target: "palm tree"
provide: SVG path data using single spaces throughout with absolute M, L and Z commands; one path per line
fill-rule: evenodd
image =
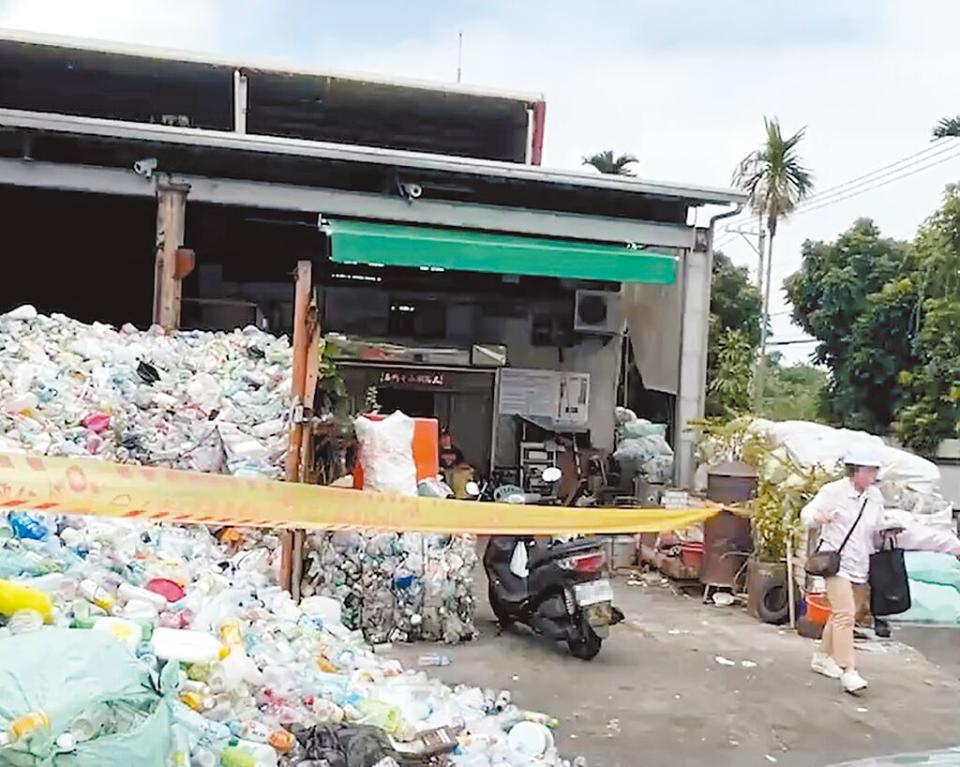
M 933 138 L 960 137 L 960 116 L 949 118 L 942 118 L 934 128 L 932 132 Z
M 749 195 L 749 205 L 760 219 L 761 227 L 765 221 L 768 234 L 766 270 L 761 331 L 761 342 L 757 373 L 755 378 L 757 400 L 762 396 L 764 366 L 768 328 L 772 265 L 775 238 L 779 221 L 788 216 L 813 189 L 813 177 L 798 154 L 797 148 L 805 133 L 805 127 L 788 138 L 783 137 L 778 119 L 764 117 L 765 140 L 759 149 L 753 151 L 740 162 L 734 174 L 733 183 Z M 760 280 L 764 279 L 763 253 L 761 251 Z
M 637 158 L 631 154 L 622 154 L 616 157 L 613 150 L 606 150 L 587 157 L 583 158 L 583 164 L 592 166 L 603 174 L 624 175 L 630 176 L 634 175 L 632 170 L 628 167 L 637 162 Z

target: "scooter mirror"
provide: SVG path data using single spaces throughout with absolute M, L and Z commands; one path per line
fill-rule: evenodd
M 551 483 L 558 481 L 562 478 L 562 471 L 556 467 L 549 467 L 542 472 L 541 477 L 543 481 Z
M 465 491 L 468 496 L 472 498 L 478 497 L 480 494 L 480 488 L 477 482 L 473 481 L 468 481 L 465 486 Z

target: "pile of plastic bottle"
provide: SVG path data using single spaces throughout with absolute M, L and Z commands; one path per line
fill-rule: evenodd
M 0 711 L 0 761 L 50 734 L 53 760 L 108 737 L 132 731 L 149 715 L 152 735 L 161 738 L 169 767 L 264 767 L 325 764 L 305 745 L 321 738 L 317 728 L 369 725 L 385 735 L 396 756 L 385 756 L 360 767 L 392 767 L 439 741 L 445 744 L 430 763 L 478 767 L 539 767 L 565 765 L 553 745 L 549 716 L 518 710 L 507 692 L 447 686 L 372 649 L 360 633 L 343 626 L 341 603 L 326 596 L 308 596 L 299 604 L 276 586 L 277 538 L 265 531 L 228 529 L 214 535 L 206 528 L 151 525 L 94 518 L 43 516 L 15 511 L 0 516 L 0 674 L 16 677 L 16 691 L 30 706 L 6 699 Z M 90 676 L 131 663 L 151 680 L 144 691 L 112 703 L 102 692 L 66 724 L 62 712 L 44 709 L 45 694 L 83 694 L 84 688 L 73 680 L 56 681 L 57 662 L 33 669 L 4 663 L 25 640 L 37 645 L 46 637 L 69 642 L 82 654 L 84 644 L 91 644 Z M 94 647 L 94 639 L 116 649 L 108 653 Z M 157 763 L 126 758 L 127 767 Z
M 285 420 L 290 404 L 291 351 L 288 342 L 251 327 L 229 333 L 182 331 L 166 336 L 158 326 L 143 332 L 128 324 L 118 330 L 100 323 L 88 325 L 61 315 L 39 316 L 33 307 L 24 306 L 0 317 L 0 450 L 59 456 L 92 456 L 118 462 L 277 478 L 280 472 L 287 430 Z
M 343 605 L 342 618 L 347 627 L 360 630 L 371 644 L 420 640 L 441 641 L 452 644 L 471 639 L 476 635 L 472 575 L 476 562 L 476 537 L 468 535 L 445 536 L 416 534 L 340 532 L 310 534 L 307 539 L 301 594 L 331 597 Z

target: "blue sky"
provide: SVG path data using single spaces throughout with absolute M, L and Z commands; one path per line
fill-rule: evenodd
M 638 156 L 638 174 L 651 179 L 726 185 L 737 161 L 761 141 L 763 115 L 778 115 L 786 131 L 808 126 L 802 152 L 822 191 L 928 147 L 930 127 L 943 115 L 960 113 L 960 48 L 955 43 L 955 30 L 960 27 L 960 3 L 948 1 L 859 0 L 788 3 L 777 0 L 745 0 L 670 2 L 651 0 L 599 0 L 590 6 L 580 0 L 459 2 L 327 2 L 319 0 L 0 0 L 0 26 L 221 54 L 239 58 L 281 60 L 297 66 L 450 82 L 455 78 L 458 31 L 464 32 L 464 83 L 544 94 L 548 104 L 544 164 L 577 168 L 583 156 L 608 147 Z M 938 204 L 944 184 L 960 178 L 960 158 L 948 153 L 930 168 L 849 199 L 838 199 L 787 221 L 779 230 L 774 276 L 776 286 L 797 267 L 802 240 L 832 238 L 860 215 L 872 216 L 887 235 L 908 238 Z M 738 237 L 728 236 L 723 248 L 738 262 L 752 265 L 756 257 Z M 774 327 L 781 339 L 798 335 L 785 314 L 779 314 Z M 784 297 L 777 291 L 773 310 L 784 311 Z M 791 346 L 790 357 L 803 357 L 805 349 Z

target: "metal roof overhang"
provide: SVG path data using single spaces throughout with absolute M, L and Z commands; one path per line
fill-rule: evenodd
M 666 248 L 693 248 L 695 230 L 674 213 L 665 221 L 628 213 L 650 199 L 672 211 L 686 211 L 688 206 L 741 202 L 744 196 L 735 191 L 649 182 L 634 179 L 393 150 L 69 116 L 0 110 L 0 135 L 53 138 L 60 142 L 96 141 L 95 148 L 117 147 L 117 156 L 103 160 L 103 151 L 94 154 L 96 165 L 82 164 L 90 161 L 83 151 L 64 161 L 62 145 L 55 160 L 12 157 L 0 158 L 0 184 L 121 195 L 154 196 L 158 180 L 189 183 L 191 201 L 269 209 L 301 211 L 339 217 L 443 227 Z M 431 173 L 433 179 L 474 177 L 489 190 L 515 184 L 529 196 L 522 201 L 504 200 L 439 199 L 444 190 L 413 200 L 392 192 L 336 188 L 330 180 L 336 168 L 352 177 L 369 167 L 377 178 L 404 170 L 406 179 L 420 180 L 416 172 Z M 149 180 L 133 172 L 131 158 L 143 158 L 177 151 L 190 152 L 168 166 L 163 159 L 157 173 Z M 292 183 L 258 179 L 247 169 L 256 159 L 271 169 L 283 160 L 283 172 L 299 171 Z M 593 206 L 581 204 L 590 194 L 606 194 L 605 200 L 620 200 L 615 215 L 596 214 Z M 549 193 L 581 203 L 580 211 L 537 207 Z M 208 162 L 218 157 L 215 175 L 186 171 L 192 163 Z
M 175 144 L 249 151 L 268 154 L 316 158 L 367 164 L 372 163 L 416 170 L 435 170 L 505 179 L 524 180 L 549 185 L 566 185 L 584 188 L 617 190 L 626 193 L 682 201 L 691 206 L 744 202 L 746 196 L 741 192 L 725 188 L 686 185 L 644 180 L 635 177 L 567 170 L 549 169 L 539 166 L 371 147 L 217 131 L 5 109 L 0 109 L 0 127 L 21 129 Z

